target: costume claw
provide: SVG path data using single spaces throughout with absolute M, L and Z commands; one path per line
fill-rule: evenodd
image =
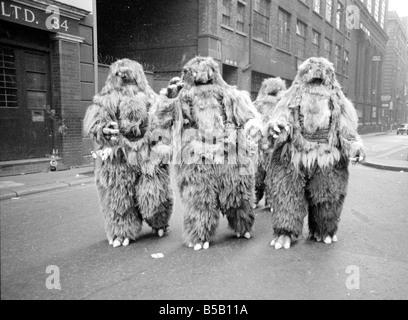
M 197 244 L 194 246 L 194 250 L 197 251 L 201 250 L 202 248 L 202 244 Z
M 336 235 L 335 234 L 332 238 L 333 243 L 334 242 L 338 242 L 338 239 Z
M 129 238 L 125 238 L 122 244 L 124 247 L 128 246 L 130 243 L 130 239 Z
M 332 238 L 329 236 L 328 236 L 324 239 L 324 243 L 327 244 L 331 244 L 332 242 Z
M 165 236 L 164 235 L 164 230 L 162 229 L 161 228 L 158 232 L 158 236 L 161 237 Z
M 246 239 L 250 239 L 251 237 L 250 233 L 248 232 L 247 231 L 244 235 L 244 236 Z
M 122 244 L 120 240 L 118 239 L 116 239 L 113 243 L 113 247 L 116 248 L 121 246 Z
M 188 246 L 190 248 L 194 247 L 194 244 L 193 243 L 189 243 Z
M 240 238 L 242 236 L 240 235 L 242 234 L 238 233 L 236 234 L 237 238 Z
M 209 249 L 210 244 L 208 243 L 210 242 L 205 242 L 203 246 L 204 251 L 205 250 Z
M 113 241 L 114 243 L 113 239 L 108 239 L 109 243 L 109 245 L 113 245 Z

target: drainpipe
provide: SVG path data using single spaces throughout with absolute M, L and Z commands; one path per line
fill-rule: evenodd
M 96 0 L 93 0 L 93 42 L 94 62 L 94 77 L 95 93 L 96 95 L 99 91 L 98 70 L 98 36 L 97 29 L 98 31 L 97 24 L 97 5 Z
M 252 80 L 252 64 L 253 56 L 252 52 L 253 34 L 253 0 L 249 0 L 250 20 L 249 24 L 248 37 L 249 40 L 248 45 L 248 53 L 249 51 L 248 58 L 248 63 L 242 70 L 242 72 L 246 72 L 248 70 L 250 82 L 249 85 L 249 90 L 247 91 L 251 92 Z

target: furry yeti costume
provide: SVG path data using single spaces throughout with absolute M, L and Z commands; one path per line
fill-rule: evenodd
M 352 103 L 345 97 L 336 79 L 333 64 L 323 58 L 310 58 L 301 65 L 293 86 L 286 92 L 274 111 L 268 126 L 275 140 L 272 157 L 267 164 L 267 174 L 266 181 L 273 207 L 272 220 L 276 238 L 270 243 L 277 249 L 290 247 L 292 238 L 301 235 L 304 218 L 308 215 L 310 238 L 319 241 L 323 240 L 327 244 L 338 241 L 336 234 L 344 201 L 346 196 L 349 174 L 348 170 L 349 160 L 362 161 L 364 156 L 363 145 L 357 132 L 358 118 Z
M 254 104 L 258 112 L 262 115 L 264 124 L 268 123 L 275 107 L 281 98 L 282 94 L 286 89 L 285 81 L 280 78 L 269 78 L 264 80 L 257 98 Z M 258 157 L 258 167 L 257 169 L 255 182 L 256 197 L 255 208 L 262 198 L 263 198 L 265 190 L 265 179 L 266 175 L 265 166 L 265 158 L 271 157 L 268 153 L 264 153 L 263 149 L 269 150 L 269 143 L 266 139 L 260 146 Z M 265 199 L 265 205 L 268 205 L 268 199 Z
M 196 57 L 187 63 L 183 71 L 181 89 L 176 99 L 163 99 L 152 112 L 153 128 L 169 128 L 173 126 L 174 140 L 175 147 L 178 152 L 173 156 L 176 164 L 178 187 L 185 207 L 184 218 L 184 237 L 187 244 L 197 250 L 208 249 L 210 240 L 215 234 L 221 213 L 227 216 L 230 228 L 235 231 L 238 237 L 243 236 L 248 239 L 254 223 L 253 205 L 254 201 L 254 158 L 257 148 L 257 138 L 262 129 L 261 119 L 250 99 L 248 94 L 228 85 L 222 78 L 217 64 L 211 57 Z
M 105 228 L 109 242 L 115 247 L 128 245 L 130 240 L 135 240 L 141 231 L 143 219 L 161 237 L 167 229 L 172 212 L 173 199 L 170 187 L 169 166 L 161 164 L 161 158 L 155 155 L 160 153 L 151 148 L 151 136 L 148 126 L 148 111 L 157 96 L 149 86 L 142 67 L 139 63 L 126 59 L 115 62 L 110 68 L 110 72 L 105 85 L 100 94 L 96 95 L 92 104 L 87 110 L 84 121 L 84 134 L 91 136 L 98 146 L 95 172 L 97 189 L 99 193 L 101 210 L 105 220 Z

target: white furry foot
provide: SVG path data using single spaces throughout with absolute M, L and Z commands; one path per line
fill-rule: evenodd
M 109 245 L 113 245 L 114 240 L 112 239 L 108 239 L 109 243 Z
M 248 232 L 247 231 L 244 235 L 244 236 L 246 239 L 250 239 L 251 237 L 250 233 Z
M 164 230 L 162 229 L 161 228 L 158 232 L 158 236 L 161 237 L 165 236 L 164 235 Z
M 332 238 L 332 240 L 334 243 L 339 241 L 338 240 L 338 239 L 336 235 L 335 234 Z
M 315 234 L 314 237 L 317 242 L 322 242 L 322 237 L 317 234 Z
M 238 233 L 236 234 L 237 238 L 240 238 L 242 236 L 240 235 L 242 234 Z
M 203 248 L 202 244 L 197 244 L 194 246 L 194 250 L 197 251 L 201 250 Z
M 270 245 L 274 247 L 275 247 L 276 250 L 282 249 L 280 248 L 289 249 L 291 246 L 291 237 L 283 235 L 279 237 L 274 239 L 273 239 Z
M 194 244 L 193 243 L 189 243 L 188 246 L 190 248 L 194 247 Z
M 326 244 L 331 244 L 332 242 L 332 238 L 329 236 L 328 236 L 322 241 Z
M 205 250 L 209 249 L 210 245 L 209 242 L 205 242 L 203 246 L 204 251 Z

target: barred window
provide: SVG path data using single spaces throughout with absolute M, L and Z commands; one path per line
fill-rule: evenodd
M 278 47 L 289 52 L 290 50 L 290 15 L 286 12 L 280 9 L 279 8 L 278 19 L 279 26 L 278 35 Z
M 328 22 L 332 22 L 333 6 L 333 0 L 326 0 L 326 19 Z
M 223 0 L 222 20 L 222 24 L 226 25 L 227 26 L 231 26 L 231 0 Z
M 313 33 L 312 44 L 313 44 L 312 49 L 312 54 L 314 57 L 318 57 L 320 54 L 320 40 L 321 36 L 320 33 L 314 30 L 313 29 Z
M 245 5 L 242 5 L 244 4 L 238 2 L 237 5 L 237 30 L 244 33 L 245 31 Z
M 331 40 L 330 40 L 326 38 L 325 39 L 324 45 L 325 57 L 330 60 L 331 59 L 332 49 L 332 44 Z
M 16 72 L 14 51 L 13 49 L 4 47 L 0 47 L 0 108 L 17 108 L 17 91 Z
M 306 54 L 306 35 L 307 25 L 302 22 L 298 20 L 296 25 L 297 43 L 297 54 L 298 58 L 304 58 Z
M 321 0 L 313 0 L 313 9 L 316 13 L 321 14 Z
M 253 36 L 258 39 L 268 42 L 270 41 L 270 11 L 271 0 L 255 0 L 254 19 L 254 25 Z
M 343 15 L 344 6 L 340 3 L 339 2 L 337 6 L 336 19 L 336 28 L 339 30 L 341 30 L 342 25 Z

